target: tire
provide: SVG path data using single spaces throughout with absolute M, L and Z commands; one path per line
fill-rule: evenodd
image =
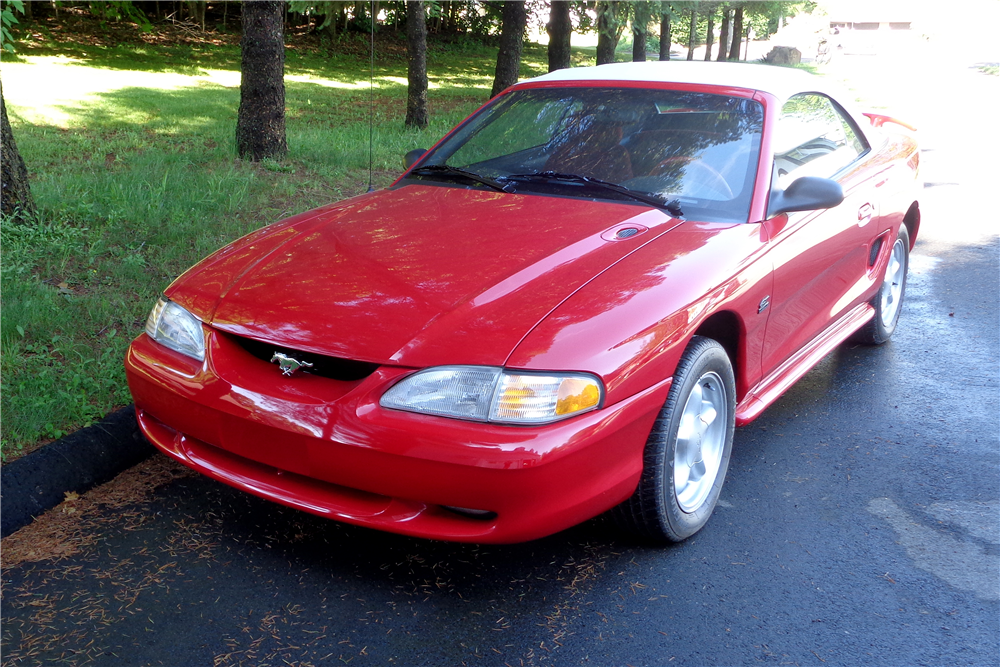
M 910 240 L 907 228 L 901 225 L 890 252 L 890 258 L 879 290 L 870 302 L 875 310 L 874 317 L 854 335 L 853 340 L 859 343 L 871 345 L 880 345 L 888 341 L 896 329 L 905 295 Z
M 693 535 L 705 525 L 717 504 L 730 459 L 735 421 L 735 382 L 731 363 L 725 349 L 713 339 L 695 336 L 681 357 L 666 401 L 656 421 L 645 446 L 642 477 L 632 497 L 613 510 L 614 519 L 624 529 L 656 543 L 679 542 Z

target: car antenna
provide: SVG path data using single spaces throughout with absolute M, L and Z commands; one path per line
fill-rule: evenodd
M 373 192 L 373 135 L 374 113 L 374 93 L 373 89 L 374 67 L 374 28 L 376 18 L 374 14 L 374 4 L 373 0 L 369 0 L 370 28 L 370 88 L 369 139 L 369 179 L 367 192 Z

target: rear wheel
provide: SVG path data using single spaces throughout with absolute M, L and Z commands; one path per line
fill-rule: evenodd
M 875 310 L 875 316 L 855 334 L 854 340 L 861 343 L 873 345 L 885 343 L 892 335 L 896 327 L 901 312 L 905 291 L 908 266 L 909 240 L 908 230 L 905 226 L 901 226 L 891 249 L 888 263 L 881 287 L 871 302 Z
M 646 444 L 642 477 L 633 496 L 614 510 L 614 517 L 623 528 L 657 542 L 678 542 L 694 534 L 705 525 L 717 504 L 730 459 L 735 421 L 735 386 L 733 370 L 726 351 L 715 340 L 695 336 L 685 351 L 675 373 L 669 394 Z

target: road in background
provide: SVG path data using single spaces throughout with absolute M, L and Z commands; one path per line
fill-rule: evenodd
M 897 334 L 879 348 L 843 346 L 829 356 L 756 422 L 738 431 L 729 476 L 717 513 L 701 533 L 674 548 L 642 548 L 619 534 L 602 518 L 544 540 L 505 548 L 426 542 L 333 523 L 253 498 L 157 459 L 111 483 L 127 489 L 154 478 L 170 481 L 138 503 L 73 500 L 37 524 L 33 547 L 4 540 L 4 549 L 22 550 L 24 561 L 3 571 L 3 664 L 187 665 L 374 664 L 437 665 L 622 664 L 994 665 L 1000 663 L 1000 474 L 998 374 L 1000 280 L 995 157 L 998 153 L 995 115 L 1000 77 L 983 75 L 966 61 L 929 52 L 891 58 L 835 57 L 828 71 L 920 128 L 924 188 L 922 229 L 912 257 L 907 298 Z M 70 554 L 54 561 L 57 548 Z

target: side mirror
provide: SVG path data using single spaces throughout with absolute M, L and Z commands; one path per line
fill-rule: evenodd
M 773 188 L 770 194 L 767 216 L 769 218 L 780 213 L 788 212 L 805 211 L 833 208 L 844 201 L 844 194 L 841 185 L 835 181 L 830 179 L 811 176 L 804 176 L 795 180 L 784 190 Z
M 405 169 L 408 169 L 422 157 L 427 151 L 427 149 L 420 148 L 409 151 L 405 154 L 403 160 Z

